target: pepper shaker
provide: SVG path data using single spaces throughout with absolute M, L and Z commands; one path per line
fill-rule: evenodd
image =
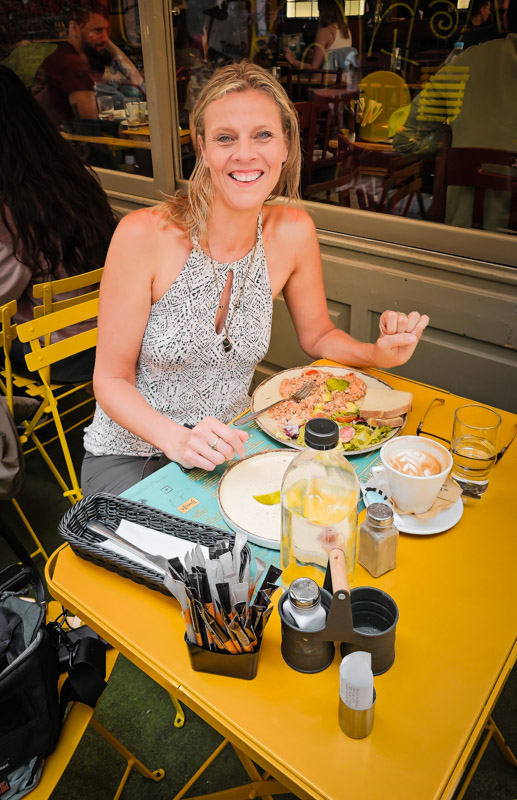
M 359 530 L 359 549 L 358 562 L 375 578 L 396 567 L 398 539 L 398 530 L 394 525 L 392 508 L 384 503 L 373 503 L 366 509 L 366 517 Z

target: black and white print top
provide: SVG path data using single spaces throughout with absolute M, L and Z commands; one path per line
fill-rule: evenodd
M 220 334 L 215 333 L 215 320 L 219 297 L 209 256 L 196 243 L 178 277 L 164 295 L 152 305 L 136 367 L 136 387 L 153 408 L 178 423 L 194 425 L 207 416 L 214 416 L 226 423 L 249 406 L 248 391 L 256 365 L 264 358 L 269 345 L 272 315 L 272 296 L 262 238 L 262 220 L 260 214 L 258 221 L 256 250 L 253 264 L 229 330 L 229 337 L 233 346 L 230 352 L 225 352 L 222 343 L 226 335 L 224 328 Z M 124 455 L 147 456 L 160 452 L 156 448 L 117 424 L 97 405 L 92 424 L 85 429 L 84 449 L 94 455 Z M 235 271 L 227 320 L 231 319 L 236 299 L 240 294 L 253 250 L 232 264 L 214 262 L 221 290 L 225 284 L 230 268 Z

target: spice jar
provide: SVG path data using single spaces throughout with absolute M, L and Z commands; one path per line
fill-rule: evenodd
M 373 503 L 366 509 L 366 517 L 359 530 L 359 549 L 358 562 L 375 578 L 396 567 L 396 560 L 398 541 L 398 530 L 394 525 L 392 508 L 384 503 Z

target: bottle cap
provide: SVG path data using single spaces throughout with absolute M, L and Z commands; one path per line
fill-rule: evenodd
M 288 596 L 290 601 L 296 608 L 305 609 L 312 608 L 320 603 L 320 590 L 318 584 L 312 579 L 303 577 L 294 580 L 291 584 L 288 591 Z
M 330 419 L 324 418 L 315 418 L 310 420 L 306 423 L 305 430 L 305 444 L 313 449 L 322 451 L 332 449 L 338 444 L 339 438 L 339 428 L 336 422 Z
M 367 508 L 367 519 L 371 522 L 373 527 L 380 529 L 390 527 L 393 522 L 393 511 L 387 504 L 378 502 L 370 504 Z
M 455 42 L 453 46 L 454 49 L 463 49 L 464 47 L 464 42 L 462 41 L 457 41 L 459 42 Z

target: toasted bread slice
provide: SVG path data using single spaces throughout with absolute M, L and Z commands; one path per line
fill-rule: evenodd
M 361 416 L 367 419 L 374 418 L 385 420 L 396 418 L 406 414 L 411 408 L 413 396 L 411 392 L 395 390 L 389 388 L 377 387 L 369 387 L 364 397 L 357 401 Z
M 404 423 L 403 417 L 399 416 L 397 417 L 384 419 L 382 418 L 367 418 L 367 424 L 371 427 L 377 427 L 388 426 L 392 428 L 396 428 L 401 427 Z

